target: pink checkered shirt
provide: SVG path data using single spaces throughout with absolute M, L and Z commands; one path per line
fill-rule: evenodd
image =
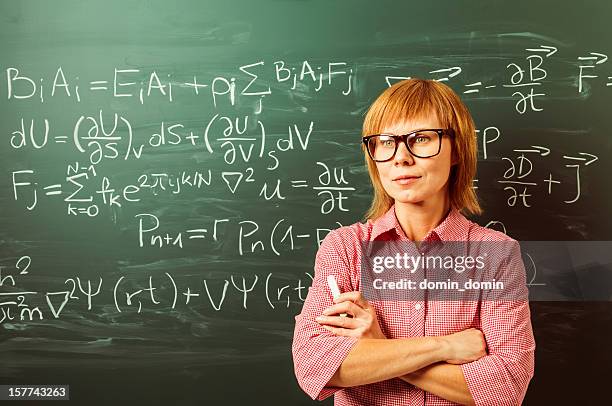
M 332 296 L 327 284 L 327 276 L 333 273 L 342 292 L 360 290 L 361 270 L 361 241 L 408 240 L 400 226 L 393 205 L 387 213 L 376 220 L 341 227 L 330 232 L 322 242 L 315 259 L 315 276 L 300 314 L 295 316 L 296 322 L 292 347 L 295 374 L 299 385 L 312 399 L 323 400 L 334 394 L 334 404 L 342 406 L 357 405 L 451 405 L 456 404 L 396 378 L 365 385 L 344 388 L 327 386 L 329 381 L 358 340 L 354 337 L 338 336 L 324 329 L 315 319 L 324 309 L 333 305 Z M 376 311 L 383 334 L 389 339 L 410 337 L 447 335 L 473 327 L 480 329 L 484 334 L 489 354 L 476 361 L 460 365 L 470 392 L 477 405 L 517 405 L 521 403 L 534 372 L 534 357 L 535 343 L 531 324 L 528 300 L 514 301 L 432 301 L 423 302 L 407 301 L 369 301 Z M 515 241 L 503 233 L 483 227 L 466 219 L 458 210 L 452 209 L 442 223 L 428 233 L 423 241 Z M 509 268 L 513 280 L 527 296 L 524 268 L 520 255 L 503 270 L 507 281 Z

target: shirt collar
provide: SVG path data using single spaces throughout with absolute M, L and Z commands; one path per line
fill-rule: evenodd
M 457 209 L 451 208 L 445 219 L 425 236 L 424 241 L 440 240 L 441 241 L 466 241 L 468 238 L 468 233 L 470 221 L 463 216 Z M 384 215 L 373 221 L 373 225 L 371 237 L 371 241 L 373 241 L 382 234 L 394 229 L 396 233 L 400 238 L 407 239 L 398 221 L 395 211 L 395 205 L 392 205 L 388 211 Z

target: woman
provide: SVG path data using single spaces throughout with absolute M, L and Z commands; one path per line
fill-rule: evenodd
M 421 405 L 476 404 L 515 405 L 521 403 L 533 374 L 535 344 L 532 332 L 523 265 L 518 251 L 514 250 L 493 273 L 513 286 L 516 300 L 462 301 L 367 301 L 362 293 L 360 241 L 413 241 L 418 248 L 420 241 L 515 241 L 502 233 L 484 228 L 466 219 L 463 214 L 480 214 L 481 210 L 472 186 L 476 170 L 477 148 L 473 121 L 466 107 L 448 86 L 434 81 L 412 79 L 399 82 L 384 91 L 370 107 L 364 121 L 362 146 L 374 192 L 373 202 L 366 216 L 367 222 L 339 228 L 329 233 L 321 244 L 315 260 L 315 276 L 301 313 L 297 315 L 292 349 L 296 376 L 300 386 L 311 398 L 322 400 L 335 393 L 335 405 Z M 326 279 L 329 275 L 334 275 L 343 294 L 333 301 Z

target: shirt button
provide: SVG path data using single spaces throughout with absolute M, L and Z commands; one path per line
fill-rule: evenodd
M 415 309 L 418 310 L 420 310 L 422 306 L 420 303 L 416 303 L 415 305 Z

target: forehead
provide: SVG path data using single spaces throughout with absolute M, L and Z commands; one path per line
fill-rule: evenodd
M 400 134 L 405 134 L 420 129 L 433 129 L 442 128 L 438 118 L 434 113 L 400 121 L 390 122 L 383 125 L 381 129 L 381 133 L 387 133 L 399 135 Z

